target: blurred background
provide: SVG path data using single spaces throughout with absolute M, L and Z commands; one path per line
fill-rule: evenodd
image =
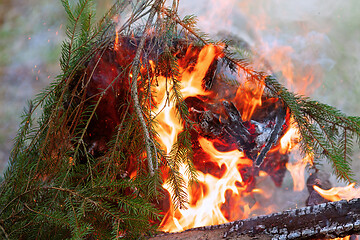
M 291 83 L 286 83 L 292 90 L 337 107 L 349 115 L 360 115 L 360 2 L 356 0 L 339 1 L 335 0 L 310 0 L 298 1 L 276 0 L 205 0 L 193 1 L 180 1 L 180 15 L 193 14 L 198 15 L 200 29 L 213 35 L 219 32 L 228 32 L 247 41 L 254 50 L 272 64 L 275 72 L 287 79 L 290 74 L 294 75 Z M 51 82 L 59 72 L 60 46 L 65 37 L 66 16 L 59 1 L 39 0 L 0 0 L 0 173 L 2 173 L 7 163 L 20 120 L 20 116 L 28 100 L 32 98 Z M 109 0 L 96 1 L 97 16 L 100 17 L 113 3 Z M 359 155 L 356 151 L 354 155 L 354 173 L 360 172 Z

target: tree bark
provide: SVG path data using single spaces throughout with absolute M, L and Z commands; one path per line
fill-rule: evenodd
M 178 233 L 167 234 L 159 235 L 150 239 L 179 239 L 222 239 L 220 238 L 229 239 L 308 239 L 331 238 L 342 237 L 359 233 L 360 231 L 360 199 L 358 198 L 349 201 L 343 200 L 336 202 L 330 202 L 312 206 L 289 210 L 283 212 L 241 220 L 225 224 L 191 229 Z

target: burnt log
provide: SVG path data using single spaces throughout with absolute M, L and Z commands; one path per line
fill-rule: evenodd
M 184 98 L 190 114 L 189 118 L 194 124 L 193 126 L 197 133 L 192 134 L 194 149 L 198 144 L 196 140 L 200 136 L 213 140 L 218 151 L 230 151 L 236 149 L 243 152 L 250 159 L 254 162 L 253 169 L 246 170 L 246 175 L 252 174 L 254 176 L 242 176 L 250 181 L 258 175 L 259 170 L 265 171 L 272 176 L 277 186 L 281 185 L 288 158 L 286 154 L 282 155 L 268 151 L 277 143 L 288 127 L 286 119 L 287 113 L 286 107 L 282 100 L 266 94 L 261 95 L 262 106 L 256 109 L 250 119 L 243 120 L 241 114 L 245 108 L 240 100 L 236 100 L 236 95 L 239 87 L 230 87 L 226 77 L 232 77 L 230 73 L 237 74 L 226 65 L 221 56 L 223 51 L 219 48 L 214 59 L 202 80 L 203 89 L 209 94 L 205 96 L 200 95 Z M 139 43 L 140 37 L 120 37 L 116 46 L 112 44 L 93 56 L 86 64 L 86 69 L 77 74 L 84 76 L 70 83 L 70 89 L 75 95 L 79 96 L 76 100 L 74 105 L 81 106 L 81 112 L 96 106 L 95 115 L 91 120 L 84 136 L 84 141 L 87 152 L 95 158 L 104 156 L 108 150 L 108 143 L 114 135 L 124 115 L 133 113 L 134 107 L 130 98 L 130 87 L 128 79 L 130 72 L 128 67 L 135 55 L 136 48 Z M 203 47 L 195 45 L 192 40 L 177 39 L 168 47 L 178 60 L 179 66 L 192 72 Z M 151 78 L 158 75 L 167 76 L 171 75 L 170 65 L 163 64 L 159 59 L 163 57 L 164 48 L 158 45 L 154 39 L 150 37 L 146 40 L 144 49 L 146 57 L 142 59 L 143 65 L 150 66 L 151 59 L 157 67 L 148 69 L 143 74 Z M 132 172 L 130 160 L 126 171 Z M 80 163 L 85 162 L 86 156 L 82 155 Z M 242 89 L 245 95 L 250 94 L 247 89 Z M 65 102 L 65 109 L 69 106 L 70 102 Z M 71 119 L 68 127 L 73 127 Z M 138 89 L 145 89 L 139 85 Z M 276 175 L 279 171 L 283 174 Z M 235 77 L 232 81 L 237 81 Z
M 289 210 L 277 213 L 240 220 L 229 223 L 218 225 L 202 227 L 191 229 L 178 233 L 164 234 L 149 238 L 153 240 L 170 239 L 232 239 L 318 239 L 342 237 L 360 233 L 360 199 L 358 198 L 349 201 L 343 200 L 335 202 L 330 202 L 312 206 Z
M 284 108 L 280 107 L 278 116 L 276 118 L 276 122 L 275 127 L 274 127 L 270 136 L 265 145 L 258 156 L 255 162 L 256 167 L 257 166 L 260 166 L 263 162 L 264 158 L 271 148 L 276 143 L 285 123 L 286 111 Z

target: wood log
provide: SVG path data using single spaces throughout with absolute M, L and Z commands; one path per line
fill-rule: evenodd
M 349 201 L 343 200 L 336 202 L 330 202 L 312 206 L 289 210 L 282 212 L 237 221 L 220 225 L 201 227 L 187 230 L 183 232 L 159 235 L 152 238 L 153 240 L 170 239 L 222 239 L 308 239 L 331 238 L 342 237 L 359 233 L 360 231 L 360 199 L 358 198 Z

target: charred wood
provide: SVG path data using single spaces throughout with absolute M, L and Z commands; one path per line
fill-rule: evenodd
M 254 118 L 249 121 L 243 121 L 240 112 L 232 102 L 227 100 L 213 103 L 199 97 L 190 97 L 185 100 L 189 108 L 190 118 L 194 123 L 198 134 L 208 139 L 214 140 L 214 147 L 219 151 L 225 152 L 237 149 L 245 153 L 248 158 L 254 161 L 253 167 L 243 166 L 238 167 L 243 179 L 248 185 L 250 190 L 251 186 L 255 186 L 255 178 L 258 174 L 260 169 L 267 172 L 272 178 L 276 186 L 281 186 L 282 181 L 286 171 L 286 164 L 289 159 L 287 154 L 281 154 L 278 150 L 270 151 L 277 143 L 279 138 L 283 135 L 288 126 L 286 124 L 286 109 L 281 100 L 271 99 L 272 103 L 266 102 L 269 99 L 262 99 L 265 103 L 263 108 L 254 112 Z M 207 172 L 206 167 L 198 166 L 195 157 L 195 165 L 198 170 L 205 169 Z M 196 156 L 197 148 L 194 142 L 194 151 Z M 199 138 L 194 135 L 193 139 Z M 255 164 L 258 159 L 259 165 Z
M 245 146 L 246 142 L 250 142 L 250 134 L 246 127 L 244 125 L 242 120 L 241 115 L 238 110 L 234 105 L 233 103 L 227 101 L 223 101 L 223 105 L 225 109 L 226 119 L 227 120 L 224 127 L 225 131 L 236 138 L 238 141 L 240 146 Z
M 282 130 L 282 128 L 285 123 L 286 111 L 284 108 L 280 107 L 279 110 L 278 114 L 276 118 L 276 123 L 274 128 L 273 129 L 271 134 L 264 147 L 261 151 L 256 160 L 255 163 L 256 166 L 260 166 L 263 162 L 264 159 L 266 155 L 274 144 L 276 143 L 280 134 Z
M 306 183 L 309 194 L 309 196 L 306 201 L 306 206 L 311 206 L 323 203 L 326 203 L 330 201 L 326 199 L 321 196 L 318 192 L 314 190 L 313 186 L 317 186 L 325 190 L 332 188 L 332 185 L 329 179 L 330 175 L 326 173 L 322 172 L 315 172 L 309 176 Z
M 352 234 L 356 234 L 360 232 L 360 199 L 354 199 L 349 201 L 343 200 L 336 202 L 330 202 L 317 205 L 294 209 L 268 215 L 256 217 L 224 224 L 190 229 L 179 233 L 165 234 L 157 236 L 151 239 L 218 239 L 222 238 L 227 239 L 310 239 L 329 238 L 344 237 Z

